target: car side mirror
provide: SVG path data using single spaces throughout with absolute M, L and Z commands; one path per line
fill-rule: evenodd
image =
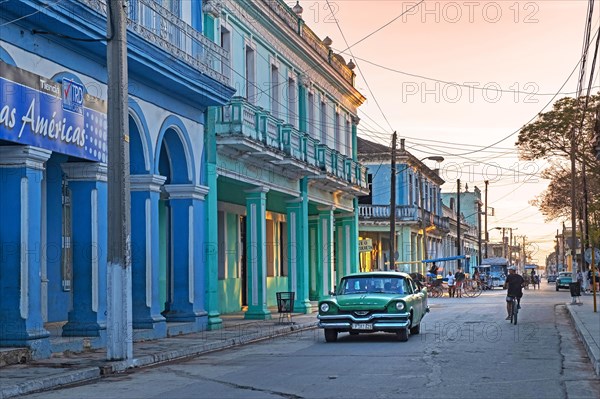
M 336 294 L 334 290 L 330 290 L 329 293 L 329 295 L 333 296 L 337 295 Z

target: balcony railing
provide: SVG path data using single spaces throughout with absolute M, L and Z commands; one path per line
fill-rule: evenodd
M 426 223 L 434 225 L 437 229 L 444 230 L 449 230 L 449 218 L 433 214 L 428 211 L 424 211 L 416 206 L 404 205 L 396 206 L 396 220 L 399 222 L 420 222 L 424 213 Z M 359 204 L 359 218 L 363 220 L 382 221 L 389 221 L 390 215 L 390 205 Z
M 285 155 L 287 159 L 295 161 L 306 168 L 312 168 L 318 175 L 318 168 L 322 171 L 322 176 L 339 180 L 340 187 L 347 185 L 357 186 L 363 191 L 368 188 L 367 168 L 354 160 L 328 147 L 306 133 L 301 132 L 290 124 L 285 124 L 265 110 L 249 103 L 245 98 L 237 96 L 231 99 L 228 105 L 221 107 L 216 126 L 216 134 L 221 137 L 235 140 L 235 136 L 249 140 L 245 145 L 241 140 L 232 142 L 230 139 L 227 144 L 242 150 L 246 148 L 256 151 L 258 146 L 262 146 L 264 150 Z
M 389 221 L 390 215 L 390 205 L 385 205 L 359 204 L 359 219 L 378 221 L 377 220 L 383 221 L 385 220 Z M 418 210 L 417 206 L 404 205 L 400 206 L 396 206 L 396 221 L 410 221 L 415 222 L 419 220 L 418 215 Z
M 184 62 L 205 75 L 225 85 L 229 85 L 229 77 L 221 72 L 221 65 L 228 65 L 229 53 L 204 36 L 190 25 L 154 0 L 130 0 L 128 10 L 128 30 L 165 51 L 179 60 Z M 106 17 L 107 13 L 106 0 L 77 0 Z

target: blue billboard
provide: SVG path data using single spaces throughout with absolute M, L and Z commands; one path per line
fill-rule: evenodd
M 84 159 L 107 163 L 107 124 L 106 105 L 104 101 L 86 94 L 84 86 L 73 80 L 65 78 L 58 82 L 42 77 L 0 61 L 0 139 L 24 145 L 30 145 Z

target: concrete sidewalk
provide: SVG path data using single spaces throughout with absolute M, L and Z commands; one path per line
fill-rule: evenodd
M 600 375 L 600 295 L 596 295 L 597 307 L 598 312 L 593 312 L 593 296 L 590 294 L 583 294 L 580 298 L 580 304 L 575 304 L 567 303 L 567 308 L 577 331 L 582 341 L 597 375 Z
M 272 320 L 245 320 L 242 313 L 221 316 L 223 321 L 223 328 L 215 331 L 207 331 L 155 340 L 134 343 L 134 358 L 131 362 L 119 361 L 106 361 L 106 350 L 95 350 L 76 354 L 63 353 L 48 359 L 32 361 L 22 364 L 0 367 L 0 399 L 8 398 L 30 393 L 52 389 L 71 384 L 98 379 L 105 375 L 123 371 L 130 368 L 150 366 L 165 362 L 187 358 L 260 340 L 272 338 L 315 327 L 317 323 L 316 313 L 306 315 L 300 314 L 293 314 L 293 323 L 278 323 L 278 314 L 274 311 Z

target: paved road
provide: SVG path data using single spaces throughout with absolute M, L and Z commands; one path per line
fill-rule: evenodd
M 432 311 L 425 319 L 421 335 L 413 336 L 405 343 L 397 342 L 393 335 L 379 334 L 352 336 L 341 334 L 338 343 L 325 344 L 321 331 L 315 330 L 207 355 L 191 360 L 114 376 L 92 384 L 27 396 L 31 398 L 73 398 L 90 397 L 131 398 L 393 398 L 401 397 L 422 398 L 595 398 L 600 397 L 600 385 L 569 321 L 563 304 L 570 299 L 566 291 L 555 293 L 554 286 L 543 283 L 542 290 L 526 290 L 519 325 L 513 327 L 505 319 L 504 291 L 498 290 L 474 299 L 441 298 L 430 301 Z

